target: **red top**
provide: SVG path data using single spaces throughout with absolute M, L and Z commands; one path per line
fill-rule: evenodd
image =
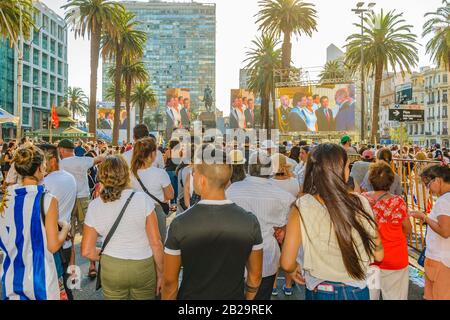
M 401 196 L 394 196 L 390 198 L 383 198 L 377 202 L 369 196 L 369 192 L 362 195 L 364 195 L 369 201 L 372 207 L 384 249 L 384 258 L 381 263 L 377 262 L 373 264 L 380 267 L 380 269 L 389 270 L 400 270 L 405 268 L 409 265 L 408 256 L 407 238 L 403 231 L 402 224 L 407 217 L 407 205 Z

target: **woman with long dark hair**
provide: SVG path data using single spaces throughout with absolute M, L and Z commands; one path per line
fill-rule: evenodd
M 383 260 L 383 249 L 369 202 L 364 197 L 348 192 L 347 183 L 349 176 L 349 161 L 346 151 L 340 146 L 333 144 L 323 144 L 316 147 L 311 151 L 305 171 L 304 196 L 298 199 L 295 206 L 291 210 L 281 257 L 281 267 L 292 276 L 297 283 L 306 283 L 306 300 L 369 300 L 369 291 L 367 287 L 366 274 L 371 262 Z M 298 263 L 296 258 L 301 247 L 302 248 Z M 303 271 L 303 275 L 300 269 L 299 263 Z

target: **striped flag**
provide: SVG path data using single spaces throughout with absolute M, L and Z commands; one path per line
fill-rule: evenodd
M 0 219 L 0 248 L 5 254 L 0 276 L 7 300 L 60 300 L 60 294 L 57 271 L 53 255 L 47 248 L 47 242 L 45 228 L 42 222 L 40 210 L 40 200 L 44 190 L 44 186 L 16 186 L 10 188 L 7 207 Z M 51 197 L 47 195 L 44 207 L 48 207 Z

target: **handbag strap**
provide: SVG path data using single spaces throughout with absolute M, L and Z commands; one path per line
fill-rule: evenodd
M 138 176 L 137 174 L 136 177 L 136 178 L 144 192 L 148 195 L 162 207 L 165 203 L 161 201 L 153 195 L 150 193 L 141 180 Z
M 106 237 L 103 243 L 101 250 L 99 254 L 101 256 L 105 249 L 107 245 L 110 241 L 116 230 L 128 206 L 135 194 L 133 191 L 127 200 L 120 213 L 109 232 Z

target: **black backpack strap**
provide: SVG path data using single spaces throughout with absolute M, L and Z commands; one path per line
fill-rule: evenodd
M 156 197 L 150 193 L 143 183 L 140 178 L 136 175 L 136 178 L 144 192 L 148 195 L 162 207 L 167 204 L 161 201 Z
M 101 250 L 99 254 L 101 257 L 101 255 L 104 251 L 106 247 L 110 241 L 116 230 L 128 206 L 135 194 L 135 192 L 132 192 L 132 193 L 127 200 L 121 211 L 113 225 L 104 240 Z

